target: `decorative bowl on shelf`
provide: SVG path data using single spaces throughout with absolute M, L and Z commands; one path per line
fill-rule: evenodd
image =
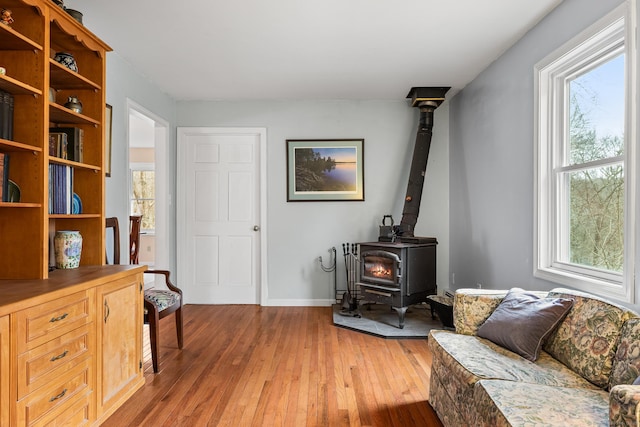
M 80 198 L 74 191 L 73 195 L 72 206 L 72 214 L 81 214 L 82 212 L 82 203 Z
M 57 52 L 54 57 L 55 61 L 63 65 L 74 72 L 78 72 L 78 68 L 75 59 L 72 54 L 64 52 Z
M 8 186 L 8 202 L 11 202 L 16 203 L 20 202 L 21 196 L 21 192 L 20 188 L 14 181 L 10 180 L 9 179 Z
M 73 9 L 65 8 L 65 11 L 72 17 L 81 24 L 83 23 L 83 15 L 82 13 L 78 11 Z

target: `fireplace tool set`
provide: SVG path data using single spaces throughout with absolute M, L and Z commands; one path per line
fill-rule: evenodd
M 355 317 L 362 317 L 358 308 L 358 299 L 359 290 L 355 288 L 358 274 L 358 245 L 356 244 L 342 243 L 343 251 L 346 275 L 346 290 L 342 297 L 341 308 L 340 314 Z

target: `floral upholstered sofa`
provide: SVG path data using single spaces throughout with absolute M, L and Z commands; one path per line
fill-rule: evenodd
M 640 316 L 628 309 L 592 295 L 558 287 L 550 292 L 527 292 L 517 289 L 500 291 L 461 289 L 456 292 L 453 305 L 455 330 L 431 330 L 428 341 L 432 356 L 429 401 L 445 426 L 626 426 L 640 426 L 640 385 L 631 385 L 640 381 Z M 519 347 L 530 345 L 522 340 L 530 330 L 536 330 L 537 318 L 530 322 L 506 317 L 506 326 L 498 314 L 505 306 L 519 317 L 520 303 L 506 304 L 507 299 L 520 292 L 535 300 L 533 305 L 545 304 L 560 312 L 555 319 L 544 318 L 548 330 L 534 337 L 528 353 Z M 503 347 L 514 344 L 508 340 L 515 341 L 515 352 Z M 486 332 L 487 327 L 497 333 L 497 338 Z

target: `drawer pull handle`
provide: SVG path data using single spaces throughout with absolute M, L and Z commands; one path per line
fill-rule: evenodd
M 53 362 L 63 358 L 68 354 L 68 350 L 65 350 L 64 352 L 58 355 L 51 358 L 50 361 Z
M 49 402 L 53 402 L 61 398 L 66 394 L 67 390 L 68 389 L 64 389 L 61 393 L 57 395 L 50 398 Z
M 64 313 L 63 315 L 56 317 L 54 317 L 50 319 L 50 323 L 52 323 L 63 320 L 68 316 L 68 313 Z
M 105 299 L 104 303 L 105 311 L 104 319 L 104 323 L 107 323 L 108 318 L 110 314 L 110 309 L 108 303 L 109 302 Z

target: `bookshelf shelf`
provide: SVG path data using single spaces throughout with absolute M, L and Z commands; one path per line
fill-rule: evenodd
M 30 95 L 28 94 L 37 95 L 42 95 L 42 91 L 29 85 L 22 82 L 6 75 L 0 74 L 0 90 L 6 91 L 15 95 Z
M 26 50 L 41 51 L 43 50 L 43 46 L 23 35 L 8 25 L 2 25 L 0 28 L 0 50 Z M 4 3 L 2 7 L 8 7 Z
M 84 214 L 49 214 L 49 218 L 56 219 L 80 219 L 99 218 L 101 214 L 82 213 Z
M 26 144 L 14 141 L 4 139 L 0 139 L 0 151 L 7 152 L 20 152 L 29 151 L 35 154 L 39 153 L 43 150 L 41 148 Z
M 56 89 L 83 90 L 100 90 L 101 86 L 93 82 L 82 75 L 69 69 L 50 58 L 49 62 L 50 64 L 50 86 Z
M 74 167 L 74 169 L 85 169 L 94 171 L 98 172 L 102 169 L 97 166 L 73 161 L 56 157 L 51 157 L 50 155 L 49 159 L 50 163 L 66 165 Z
M 41 204 L 37 203 L 33 203 L 13 202 L 0 202 L 0 207 L 5 208 L 41 208 L 42 206 Z
M 60 105 L 56 103 L 49 103 L 50 113 L 50 121 L 54 123 L 65 124 L 78 124 L 93 125 L 97 126 L 101 124 L 100 121 L 91 118 L 85 115 L 77 113 Z

